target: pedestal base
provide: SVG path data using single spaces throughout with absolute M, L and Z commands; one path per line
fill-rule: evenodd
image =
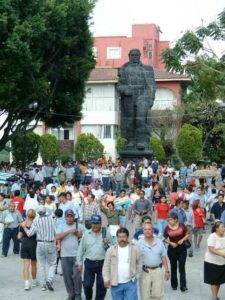
M 122 161 L 123 162 L 127 163 L 132 160 L 133 161 L 134 161 L 136 165 L 139 165 L 139 163 L 142 159 L 144 157 L 148 159 L 150 162 L 153 158 L 153 151 L 151 150 L 142 150 L 144 151 L 138 150 L 122 150 L 124 151 L 120 151 L 119 154 Z

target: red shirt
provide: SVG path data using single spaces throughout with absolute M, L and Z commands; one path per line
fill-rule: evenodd
M 175 205 L 175 203 L 178 198 L 179 197 L 177 192 L 171 192 L 170 195 L 170 203 L 173 205 Z
M 178 228 L 176 229 L 171 229 L 168 225 L 165 229 L 164 234 L 165 239 L 169 238 L 170 241 L 176 243 L 180 240 L 185 236 L 186 236 L 187 232 L 188 232 L 187 227 L 183 224 L 179 224 Z
M 194 227 L 202 228 L 204 227 L 204 223 L 203 219 L 204 215 L 204 210 L 201 208 L 197 208 L 199 209 L 193 209 L 194 221 Z
M 157 218 L 160 219 L 167 219 L 168 211 L 169 213 L 169 205 L 166 203 L 157 203 L 155 206 L 155 207 L 157 211 Z
M 21 198 L 19 197 L 15 197 L 10 201 L 16 204 L 16 208 L 22 215 L 24 210 L 24 208 L 23 210 L 24 204 L 25 201 Z

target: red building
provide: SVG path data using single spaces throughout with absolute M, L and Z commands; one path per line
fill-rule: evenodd
M 94 50 L 96 57 L 97 62 L 96 67 L 115 67 L 113 68 L 119 67 L 127 61 L 130 49 L 134 48 L 138 48 L 141 52 L 141 59 L 143 64 L 149 64 L 158 69 L 163 70 L 164 66 L 161 61 L 160 56 L 163 50 L 169 47 L 169 41 L 160 41 L 160 28 L 153 24 L 136 24 L 132 26 L 132 37 L 120 36 L 95 37 L 95 45 Z

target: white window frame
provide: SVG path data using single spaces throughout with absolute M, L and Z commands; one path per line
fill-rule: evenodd
M 121 47 L 107 47 L 107 59 L 121 59 L 122 55 L 122 51 Z M 118 55 L 115 54 L 118 53 Z

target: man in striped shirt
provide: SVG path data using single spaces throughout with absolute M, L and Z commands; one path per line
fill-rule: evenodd
M 91 217 L 94 215 L 101 215 L 101 212 L 98 204 L 94 201 L 95 199 L 95 195 L 91 194 L 89 194 L 87 198 L 87 203 L 84 202 L 83 205 L 83 216 L 84 224 L 87 230 L 91 228 Z
M 41 288 L 44 292 L 47 288 L 51 291 L 54 291 L 53 286 L 52 286 L 55 273 L 56 263 L 57 258 L 56 249 L 54 242 L 55 236 L 55 230 L 53 220 L 51 216 L 46 215 L 46 209 L 44 205 L 39 205 L 38 212 L 39 216 L 34 220 L 30 228 L 27 228 L 23 222 L 23 227 L 25 231 L 28 236 L 37 235 L 37 260 L 40 266 L 40 282 L 42 286 Z M 46 270 L 46 265 L 48 265 L 48 273 Z

